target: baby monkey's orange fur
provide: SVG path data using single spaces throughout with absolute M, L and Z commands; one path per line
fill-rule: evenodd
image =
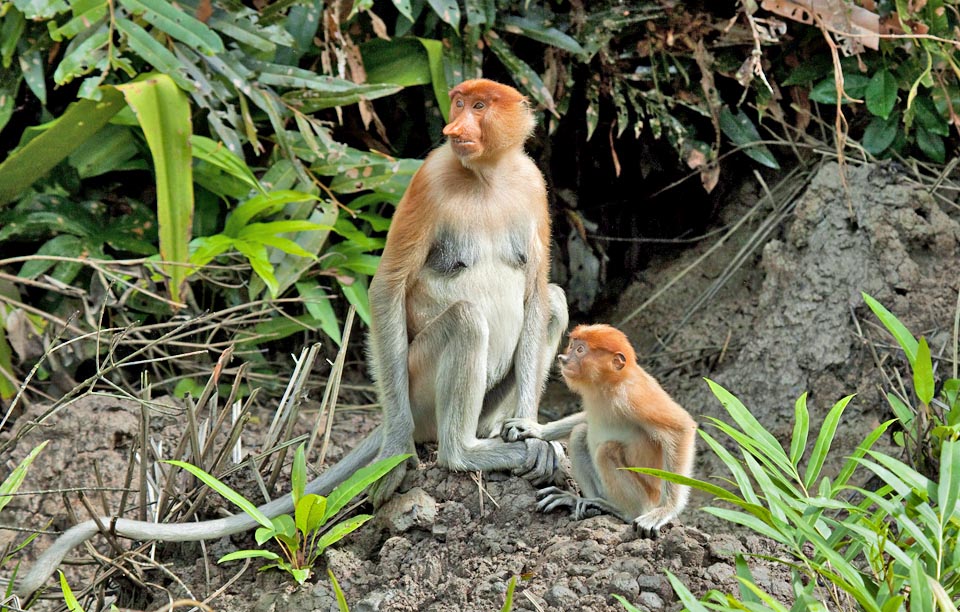
M 566 352 L 559 356 L 561 372 L 568 386 L 582 397 L 584 411 L 545 425 L 519 419 L 507 421 L 504 435 L 508 440 L 532 437 L 553 440 L 569 436 L 569 451 L 574 477 L 583 493 L 583 497 L 552 487 L 540 491 L 540 510 L 548 511 L 561 506 L 571 506 L 575 518 L 583 518 L 591 509 L 609 512 L 631 523 L 644 536 L 657 537 L 661 526 L 680 513 L 688 500 L 689 488 L 620 468 L 631 467 L 657 468 L 687 476 L 691 474 L 694 456 L 696 424 L 689 414 L 668 395 L 657 382 L 637 364 L 635 353 L 624 333 L 608 325 L 580 325 L 572 331 Z

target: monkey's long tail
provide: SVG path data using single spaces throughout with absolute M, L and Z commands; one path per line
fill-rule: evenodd
M 195 541 L 215 539 L 245 531 L 257 526 L 257 522 L 246 514 L 238 514 L 229 517 L 194 523 L 166 524 L 132 520 L 107 516 L 99 518 L 100 523 L 117 535 L 135 540 L 184 541 Z M 24 599 L 40 588 L 53 573 L 71 550 L 97 534 L 99 530 L 93 519 L 74 526 L 65 532 L 40 556 L 20 580 L 14 591 Z M 325 495 L 360 468 L 370 463 L 380 450 L 383 426 L 381 425 L 364 439 L 338 463 L 332 466 L 307 485 L 306 492 Z M 293 511 L 293 503 L 289 494 L 258 507 L 269 519 Z

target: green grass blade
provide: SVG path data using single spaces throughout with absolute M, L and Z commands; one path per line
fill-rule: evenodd
M 686 610 L 690 612 L 708 612 L 708 608 L 700 602 L 684 584 L 671 572 L 667 571 L 666 575 L 674 591 L 677 595 Z
M 809 491 L 819 475 L 834 438 L 839 421 L 845 408 L 854 396 L 851 395 L 843 398 L 835 404 L 826 417 L 821 427 L 804 475 L 804 485 Z
M 918 345 L 918 341 L 900 321 L 880 303 L 869 295 L 865 293 L 861 293 L 864 301 L 881 322 L 894 337 L 904 351 L 912 368 L 916 358 Z
M 293 461 L 291 475 L 291 493 L 295 505 L 304 495 L 304 490 L 306 483 L 306 462 L 304 444 L 300 444 L 296 449 Z
M 32 462 L 50 441 L 44 441 L 32 449 L 29 453 L 0 484 L 0 510 L 12 500 L 12 494 L 18 490 L 22 483 Z
M 69 612 L 85 612 L 79 604 L 70 587 L 63 572 L 58 569 L 60 584 L 64 602 Z
M 180 303 L 182 286 L 188 276 L 189 244 L 191 236 L 194 207 L 192 168 L 192 156 L 189 143 L 192 130 L 189 103 L 185 94 L 170 77 L 162 74 L 156 74 L 147 79 L 117 86 L 136 115 L 144 134 L 153 159 L 156 178 L 158 226 L 161 259 L 170 265 L 163 267 L 169 278 L 169 293 L 173 301 Z
M 883 436 L 894 420 L 890 420 L 883 423 L 876 428 L 862 441 L 848 458 L 844 465 L 832 483 L 831 492 L 830 496 L 835 497 L 840 490 L 846 485 L 858 465 L 858 460 L 866 455 L 876 442 Z
M 746 501 L 727 490 L 708 482 L 688 477 L 671 472 L 653 468 L 642 468 L 628 467 L 623 469 L 639 473 L 655 476 L 664 480 L 675 483 L 692 487 L 713 495 L 718 498 L 738 505 Z
M 189 47 L 209 56 L 225 52 L 225 48 L 219 36 L 204 23 L 196 19 L 181 9 L 174 3 L 163 0 L 120 0 L 120 4 L 133 13 L 139 15 L 143 15 L 144 20 L 173 38 L 185 43 Z
M 778 463 L 789 464 L 789 460 L 780 444 L 735 396 L 718 384 L 706 378 L 710 389 L 744 433 L 754 440 L 759 448 L 770 457 L 779 459 Z
M 513 605 L 513 597 L 517 581 L 517 576 L 513 575 L 508 582 L 504 603 L 499 612 L 511 612 Z
M 939 513 L 941 517 L 941 530 L 957 512 L 957 502 L 960 495 L 960 475 L 958 471 L 960 467 L 960 441 L 953 440 L 944 442 L 941 448 L 940 463 L 940 481 L 938 487 L 938 497 Z
M 921 336 L 918 345 L 916 357 L 913 366 L 913 379 L 915 392 L 920 401 L 925 404 L 929 405 L 934 396 L 934 379 L 931 355 L 929 347 L 925 338 Z
M 184 469 L 229 501 L 233 503 L 262 526 L 273 531 L 274 527 L 273 522 L 260 511 L 255 505 L 240 494 L 215 477 L 196 466 L 188 463 L 176 460 L 166 460 L 164 462 Z
M 795 404 L 795 422 L 793 432 L 791 439 L 790 460 L 794 467 L 797 467 L 806 450 L 806 446 L 809 433 L 809 412 L 806 405 L 807 393 L 803 393 L 797 400 Z
M 335 593 L 339 611 L 342 612 L 349 612 L 349 608 L 344 594 L 333 572 L 328 567 L 328 575 Z
M 252 558 L 264 558 L 273 561 L 281 561 L 284 559 L 279 555 L 271 551 L 254 549 L 242 550 L 229 553 L 221 557 L 217 561 L 217 563 L 227 562 L 236 560 Z

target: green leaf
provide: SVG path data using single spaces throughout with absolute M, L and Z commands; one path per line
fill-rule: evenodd
M 532 69 L 528 64 L 515 55 L 510 46 L 500 38 L 496 32 L 491 30 L 485 33 L 484 38 L 490 48 L 498 58 L 510 72 L 513 79 L 523 91 L 528 92 L 533 99 L 555 115 L 557 114 L 555 102 L 549 90 L 545 85 L 537 72 Z
M 315 201 L 320 200 L 317 196 L 300 191 L 290 190 L 277 190 L 272 192 L 259 194 L 240 204 L 227 218 L 223 233 L 232 237 L 238 237 L 241 230 L 253 219 L 261 215 L 269 216 L 278 212 L 287 204 L 292 202 Z
M 934 612 L 934 597 L 928 581 L 928 577 L 924 570 L 924 564 L 920 558 L 915 557 L 909 568 L 910 587 L 909 608 L 909 612 Z
M 358 470 L 333 490 L 327 498 L 327 505 L 325 519 L 333 516 L 368 486 L 375 482 L 402 462 L 412 456 L 407 454 L 387 458 L 375 462 Z
M 192 159 L 189 141 L 192 131 L 189 103 L 185 94 L 168 75 L 157 74 L 147 78 L 117 87 L 135 113 L 143 131 L 153 160 L 157 186 L 157 209 L 160 255 L 162 260 L 170 265 L 163 267 L 169 279 L 169 295 L 174 302 L 180 302 L 182 287 L 189 273 L 187 266 L 194 208 L 194 198 L 192 174 Z
M 459 5 L 456 0 L 427 0 L 428 4 L 441 20 L 450 25 L 455 31 L 459 31 L 459 26 L 461 19 L 461 15 Z
M 368 83 L 389 83 L 406 86 L 430 84 L 432 77 L 427 52 L 424 46 L 419 40 L 412 38 L 395 38 L 388 41 L 377 38 L 364 43 L 360 47 Z
M 321 330 L 339 346 L 342 340 L 338 319 L 332 305 L 332 299 L 327 289 L 321 286 L 314 280 L 296 282 L 297 290 L 308 312 L 319 326 Z
M 64 0 L 13 0 L 13 4 L 18 10 L 22 12 L 27 19 L 37 21 L 44 21 L 52 18 L 59 14 L 67 11 L 70 8 Z
M 411 0 L 392 0 L 394 5 L 400 14 L 404 16 L 408 21 L 412 22 L 414 21 L 411 4 Z
M 370 515 L 358 515 L 334 525 L 330 530 L 317 539 L 314 545 L 314 553 L 318 554 L 350 533 L 357 529 L 373 517 Z
M 304 585 L 311 575 L 311 568 L 290 568 L 286 570 L 292 575 L 299 585 Z
M 672 587 L 686 610 L 690 612 L 708 612 L 709 609 L 699 601 L 695 597 L 682 581 L 669 571 L 665 572 Z
M 235 239 L 233 243 L 234 248 L 246 257 L 254 272 L 265 283 L 273 297 L 277 296 L 279 289 L 278 282 L 274 274 L 274 269 L 269 259 L 264 242 L 252 242 L 248 240 Z
M 836 105 L 837 101 L 836 92 L 836 85 L 832 75 L 822 80 L 810 90 L 809 99 L 812 101 L 824 104 Z M 844 91 L 849 98 L 856 100 L 863 99 L 867 88 L 870 82 L 870 78 L 865 75 L 859 74 L 844 74 Z M 843 104 L 849 104 L 851 101 L 844 97 Z
M 184 469 L 200 480 L 223 497 L 237 506 L 249 516 L 268 529 L 274 529 L 274 524 L 256 506 L 218 479 L 200 468 L 188 463 L 176 460 L 165 460 L 164 462 Z
M 332 571 L 328 568 L 327 572 L 336 596 L 339 612 L 349 612 L 349 610 L 345 596 L 339 584 Z
M 448 92 L 450 88 L 445 75 L 443 55 L 443 43 L 439 40 L 417 37 L 420 43 L 427 52 L 428 64 L 434 96 L 445 122 L 449 119 L 450 98 Z
M 7 157 L 0 167 L 0 205 L 9 202 L 38 179 L 44 176 L 82 143 L 98 131 L 124 106 L 122 95 L 113 88 L 103 88 L 101 101 L 80 100 L 70 105 L 61 117 L 47 124 L 42 133 Z
M 327 90 L 311 89 L 294 90 L 283 94 L 282 100 L 295 107 L 304 114 L 311 114 L 325 109 L 355 104 L 361 100 L 371 100 L 392 95 L 400 91 L 403 87 L 390 83 L 371 83 L 369 84 L 353 84 L 349 90 L 343 91 L 331 89 Z
M 830 449 L 841 416 L 846 406 L 854 396 L 850 395 L 843 398 L 833 406 L 822 424 L 804 475 L 804 486 L 809 490 L 813 485 L 814 481 L 820 477 L 820 471 L 823 466 Z
M 306 536 L 317 530 L 326 523 L 326 512 L 327 500 L 325 497 L 314 494 L 308 494 L 300 498 L 295 510 L 295 520 L 297 528 L 300 532 Z
M 12 494 L 18 490 L 22 483 L 31 464 L 37 456 L 45 447 L 49 441 L 44 441 L 32 449 L 17 465 L 3 481 L 0 485 L 0 511 L 12 500 Z
M 225 48 L 219 36 L 205 24 L 179 9 L 177 4 L 161 0 L 119 0 L 122 5 L 133 14 L 142 15 L 146 21 L 168 35 L 184 43 L 191 48 L 209 56 L 225 52 Z
M 187 91 L 193 91 L 197 89 L 194 83 L 184 76 L 182 64 L 175 55 L 153 37 L 144 29 L 134 22 L 120 17 L 115 23 L 118 30 L 125 35 L 130 49 L 151 65 L 157 71 L 170 76 L 181 88 Z
M 295 505 L 303 496 L 306 483 L 306 469 L 305 446 L 302 444 L 296 448 L 291 470 L 291 494 Z
M 38 259 L 24 262 L 17 276 L 23 278 L 37 278 L 54 266 L 53 277 L 62 282 L 68 284 L 72 282 L 83 268 L 83 263 L 79 261 L 59 261 Z M 86 249 L 86 245 L 82 239 L 70 234 L 62 234 L 52 238 L 44 243 L 35 254 L 42 256 L 80 258 Z
M 294 541 L 295 545 L 296 531 L 296 526 L 294 518 L 287 514 L 282 514 L 272 519 L 273 527 L 276 533 L 274 537 L 281 539 L 285 538 Z M 295 550 L 295 546 L 290 549 Z
M 263 550 L 240 550 L 225 555 L 218 559 L 217 563 L 221 563 L 225 562 L 251 558 L 264 558 L 273 561 L 281 561 L 283 558 L 279 555 L 271 551 Z
M 266 194 L 266 191 L 244 160 L 232 152 L 222 143 L 203 136 L 192 135 L 190 141 L 192 155 L 196 158 L 204 161 L 220 169 L 229 175 L 241 181 L 254 190 L 258 191 L 262 194 Z
M 216 257 L 232 248 L 234 244 L 234 239 L 221 233 L 213 236 L 198 238 L 192 241 L 190 246 L 192 251 L 189 261 L 190 264 L 201 268 L 211 261 Z
M 505 600 L 500 612 L 511 612 L 513 605 L 513 598 L 515 589 L 517 582 L 517 576 L 513 575 L 508 582 L 507 588 L 505 596 Z
M 613 596 L 623 607 L 627 612 L 642 612 L 640 609 L 628 602 L 628 600 L 622 596 L 618 594 L 613 594 Z
M 904 351 L 909 363 L 912 368 L 916 359 L 916 355 L 918 346 L 918 342 L 902 323 L 880 303 L 867 294 L 862 292 L 861 294 L 865 302 L 881 322 L 893 336 Z
M 779 169 L 779 165 L 776 159 L 766 146 L 758 143 L 761 139 L 757 128 L 745 113 L 739 110 L 735 116 L 726 105 L 720 111 L 720 129 L 736 146 L 743 147 L 743 152 L 750 158 L 767 167 L 774 169 Z
M 348 302 L 356 308 L 357 314 L 368 326 L 370 323 L 370 310 L 368 292 L 368 285 L 366 277 L 352 277 L 352 281 L 348 284 L 343 281 L 338 279 L 343 295 L 347 298 Z
M 889 117 L 896 104 L 898 87 L 894 75 L 885 69 L 881 69 L 872 76 L 865 90 L 865 98 L 868 111 L 874 115 L 885 119 Z
M 938 491 L 937 498 L 939 514 L 942 518 L 941 523 L 941 529 L 950 522 L 957 520 L 957 502 L 960 497 L 960 441 L 954 440 L 944 441 L 941 449 Z
M 793 465 L 797 467 L 805 452 L 809 433 L 809 412 L 806 405 L 807 394 L 803 393 L 797 400 L 795 404 L 795 422 L 791 439 L 790 460 Z
M 916 141 L 919 148 L 928 158 L 938 163 L 944 163 L 946 154 L 945 146 L 943 138 L 936 134 L 931 132 L 922 126 L 917 126 L 916 133 Z
M 938 112 L 936 107 L 930 97 L 919 97 L 914 100 L 913 110 L 918 123 L 930 133 L 945 137 L 950 137 L 950 132 L 949 125 L 945 118 Z
M 874 117 L 865 129 L 862 141 L 863 147 L 871 154 L 877 156 L 884 152 L 896 140 L 900 125 L 900 113 L 892 113 L 888 118 Z
M 512 33 L 519 34 L 563 50 L 576 55 L 585 55 L 586 53 L 582 46 L 570 36 L 544 22 L 525 17 L 510 15 L 501 20 L 505 30 Z
M 103 25 L 82 37 L 78 37 L 69 44 L 65 55 L 58 64 L 53 76 L 56 85 L 65 85 L 80 76 L 88 74 L 97 69 L 104 70 L 107 66 L 107 46 L 110 34 L 109 27 Z
M 905 429 L 909 428 L 915 418 L 915 414 L 912 408 L 911 408 L 901 401 L 900 398 L 892 393 L 887 393 L 886 397 L 891 408 L 895 416 L 900 420 L 902 425 Z
M 69 612 L 85 612 L 79 604 L 70 587 L 63 572 L 58 570 L 61 589 L 64 602 Z
M 934 394 L 934 379 L 931 355 L 925 338 L 921 336 L 918 345 L 917 353 L 915 361 L 913 365 L 913 379 L 915 392 L 922 403 L 929 405 L 933 398 Z
M 273 539 L 276 535 L 276 531 L 273 527 L 269 528 L 263 527 L 258 527 L 255 532 L 255 540 L 258 545 L 262 545 L 267 542 Z
M 102 175 L 112 171 L 133 169 L 146 170 L 146 165 L 139 160 L 131 161 L 139 155 L 140 149 L 131 129 L 127 127 L 108 124 L 77 148 L 69 157 L 69 162 L 77 171 L 80 178 L 84 179 Z

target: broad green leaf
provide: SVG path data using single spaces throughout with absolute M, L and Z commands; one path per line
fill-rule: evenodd
M 446 79 L 443 61 L 443 43 L 439 40 L 423 38 L 418 38 L 418 40 L 426 51 L 428 60 L 428 65 L 431 77 L 432 86 L 437 104 L 445 121 L 449 119 L 450 98 L 448 93 L 450 86 Z
M 291 190 L 277 190 L 272 192 L 259 194 L 240 204 L 230 215 L 227 219 L 223 233 L 232 237 L 237 237 L 242 229 L 253 219 L 261 215 L 271 215 L 277 213 L 287 204 L 292 202 L 311 201 L 320 200 L 317 196 L 299 191 Z
M 871 79 L 865 75 L 854 73 L 854 74 L 844 74 L 844 91 L 846 94 L 843 101 L 844 105 L 851 102 L 846 97 L 856 100 L 862 100 Z M 810 100 L 818 103 L 835 105 L 837 103 L 836 86 L 832 73 L 831 75 L 821 81 L 810 90 L 809 97 Z
M 873 298 L 867 294 L 862 292 L 861 294 L 865 302 L 881 322 L 893 336 L 904 351 L 909 363 L 912 369 L 916 358 L 918 343 L 914 337 L 900 321 L 881 304 Z
M 370 310 L 368 292 L 368 285 L 365 277 L 362 276 L 358 277 L 353 277 L 349 284 L 342 280 L 338 279 L 343 295 L 347 298 L 348 302 L 356 308 L 357 314 L 368 326 L 370 323 Z
M 238 232 L 237 237 L 252 240 L 265 240 L 283 233 L 299 232 L 306 231 L 330 231 L 333 227 L 318 224 L 304 220 L 291 220 L 287 221 L 256 222 L 247 224 Z M 312 257 L 313 255 L 305 252 L 298 246 L 294 242 L 294 246 L 307 257 Z
M 192 252 L 189 261 L 193 266 L 202 267 L 219 255 L 233 248 L 234 239 L 223 234 L 219 234 L 212 236 L 198 238 L 192 241 L 190 246 Z
M 221 143 L 206 137 L 197 135 L 192 135 L 190 140 L 191 150 L 193 156 L 219 168 L 226 173 L 248 185 L 252 190 L 256 190 L 263 194 L 267 192 L 245 162 Z
M 187 91 L 196 91 L 196 86 L 183 74 L 182 65 L 175 55 L 135 22 L 120 17 L 115 23 L 118 30 L 125 35 L 130 49 L 151 65 L 157 71 L 167 75 L 173 79 L 179 87 Z
M 275 528 L 273 522 L 260 511 L 256 506 L 234 490 L 215 477 L 196 466 L 188 463 L 176 460 L 165 460 L 164 462 L 184 469 L 229 501 L 233 503 L 261 525 L 269 529 Z
M 356 471 L 346 480 L 334 489 L 327 498 L 327 505 L 325 519 L 333 516 L 368 486 L 378 480 L 402 462 L 408 459 L 412 455 L 399 455 L 377 461 Z
M 373 517 L 370 515 L 359 515 L 343 521 L 333 526 L 314 543 L 315 553 L 320 553 L 328 547 L 337 542 L 350 533 L 357 529 Z
M 928 581 L 928 577 L 924 570 L 924 564 L 920 558 L 914 558 L 909 568 L 910 585 L 909 612 L 934 612 L 934 607 L 935 601 Z
M 818 435 L 804 475 L 804 486 L 809 490 L 820 476 L 820 472 L 828 454 L 842 414 L 845 408 L 854 396 L 850 395 L 843 398 L 834 405 L 824 420 Z
M 746 114 L 739 109 L 736 115 L 730 111 L 729 107 L 725 106 L 720 110 L 720 127 L 722 132 L 736 145 L 743 148 L 743 152 L 750 158 L 767 167 L 774 169 L 779 169 L 779 165 L 776 159 L 767 147 L 762 144 L 757 144 L 761 139 L 757 128 Z
M 255 540 L 258 545 L 262 545 L 267 542 L 273 539 L 276 535 L 276 531 L 273 527 L 269 528 L 263 527 L 258 527 L 255 532 Z
M 485 33 L 484 38 L 490 48 L 498 58 L 510 72 L 513 79 L 522 90 L 530 94 L 533 99 L 555 115 L 557 115 L 555 103 L 551 93 L 537 73 L 525 62 L 515 55 L 510 46 L 500 38 L 496 32 L 491 30 Z
M 18 490 L 22 483 L 31 464 L 40 452 L 42 451 L 49 441 L 43 441 L 32 449 L 17 465 L 3 481 L 0 485 L 0 511 L 12 500 L 12 494 Z
M 47 104 L 47 93 L 45 76 L 44 71 L 44 64 L 38 50 L 33 50 L 21 54 L 19 58 L 19 63 L 24 81 L 41 103 L 45 108 Z
M 59 42 L 65 39 L 70 39 L 94 26 L 107 15 L 109 6 L 108 1 L 96 2 L 89 6 L 78 3 L 72 3 L 73 18 L 59 27 L 55 21 L 47 21 L 47 27 L 52 40 Z
M 400 14 L 404 16 L 407 20 L 411 22 L 414 20 L 412 12 L 411 0 L 392 0 L 394 5 Z
M 292 575 L 299 585 L 304 585 L 311 575 L 312 571 L 310 568 L 284 568 Z
M 427 0 L 428 4 L 441 20 L 448 24 L 457 32 L 459 32 L 459 26 L 461 19 L 460 9 L 457 0 Z
M 279 287 L 277 280 L 274 274 L 274 270 L 273 266 L 269 260 L 265 244 L 261 241 L 256 242 L 240 239 L 234 239 L 233 244 L 234 248 L 246 257 L 254 272 L 266 285 L 272 297 L 276 297 L 278 293 Z
M 886 151 L 888 147 L 894 143 L 900 128 L 900 113 L 893 113 L 886 119 L 879 117 L 874 117 L 867 126 L 864 132 L 862 143 L 863 147 L 871 154 L 876 156 Z
M 120 4 L 134 14 L 141 15 L 149 23 L 163 32 L 205 55 L 212 55 L 225 52 L 225 48 L 219 36 L 206 25 L 179 8 L 177 4 L 161 0 L 120 0 Z
M 295 521 L 297 529 L 305 536 L 309 536 L 313 532 L 319 529 L 325 522 L 326 507 L 327 501 L 325 497 L 314 494 L 307 494 L 300 498 L 295 509 Z
M 271 253 L 270 258 L 274 265 L 274 273 L 278 283 L 278 292 L 283 293 L 303 276 L 305 271 L 315 263 L 315 256 L 319 255 L 327 242 L 329 231 L 325 230 L 315 230 L 306 232 L 301 232 L 291 235 L 290 239 L 302 248 L 304 252 L 309 253 L 309 257 L 298 256 L 283 252 Z M 327 203 L 314 207 L 313 202 L 306 202 L 310 210 L 308 221 L 318 227 L 329 227 L 336 223 L 340 211 L 337 206 Z M 252 296 L 259 295 L 263 288 L 255 278 L 251 283 L 250 290 Z M 302 213 L 297 210 L 291 211 L 291 207 L 304 206 L 304 205 L 291 204 L 284 208 L 286 215 L 294 217 Z
M 916 131 L 916 142 L 921 151 L 930 159 L 941 164 L 945 162 L 946 154 L 946 150 L 943 138 L 939 135 L 931 132 L 922 126 L 917 126 Z
M 89 178 L 102 175 L 112 171 L 134 169 L 147 169 L 140 160 L 134 160 L 140 153 L 138 143 L 130 128 L 108 124 L 77 148 L 69 157 L 69 162 L 76 170 L 81 179 Z
M 159 241 L 161 259 L 168 264 L 164 269 L 169 278 L 169 294 L 174 302 L 180 303 L 182 287 L 188 275 L 189 248 L 194 206 L 191 151 L 189 141 L 192 131 L 189 103 L 185 94 L 168 75 L 156 74 L 142 80 L 118 86 L 141 125 L 153 160 L 156 179 Z
M 945 137 L 950 137 L 950 128 L 947 121 L 938 111 L 932 100 L 928 97 L 919 97 L 914 100 L 913 110 L 918 123 L 930 133 Z
M 898 87 L 894 75 L 884 68 L 876 72 L 870 80 L 865 91 L 865 99 L 867 108 L 871 114 L 887 119 L 896 105 Z
M 332 298 L 328 290 L 313 280 L 296 282 L 297 290 L 308 312 L 319 326 L 321 330 L 339 346 L 342 340 L 338 319 L 332 305 Z
M 251 558 L 263 558 L 275 561 L 279 561 L 283 559 L 280 555 L 271 551 L 263 550 L 242 550 L 226 554 L 217 560 L 217 563 L 232 561 Z
M 935 381 L 934 380 L 932 360 L 929 347 L 924 337 L 921 336 L 918 342 L 917 354 L 913 366 L 913 379 L 915 392 L 922 403 L 929 405 L 933 398 Z
M 68 284 L 72 282 L 83 268 L 83 263 L 79 261 L 61 261 L 38 259 L 24 262 L 24 263 L 17 275 L 22 278 L 36 278 L 45 273 L 52 267 L 54 269 L 52 276 L 58 280 Z M 62 234 L 52 238 L 44 243 L 35 254 L 42 256 L 80 258 L 86 249 L 86 245 L 82 239 L 70 234 Z
M 279 539 L 285 538 L 291 540 L 295 543 L 296 533 L 296 525 L 293 517 L 287 514 L 282 514 L 272 519 L 272 522 L 276 533 L 275 537 Z
M 529 18 L 513 15 L 508 15 L 501 20 L 505 30 L 512 33 L 519 34 L 563 50 L 576 55 L 585 55 L 585 50 L 577 41 L 567 34 L 551 26 L 544 22 Z
M 790 461 L 796 468 L 805 453 L 809 432 L 809 413 L 806 403 L 807 394 L 803 393 L 797 400 L 795 404 L 795 421 L 793 431 L 791 438 Z
M 390 83 L 403 86 L 424 85 L 430 83 L 432 79 L 428 57 L 425 47 L 419 40 L 412 38 L 395 38 L 389 41 L 377 38 L 364 43 L 360 46 L 368 83 Z
M 88 74 L 96 69 L 105 69 L 107 65 L 107 45 L 109 40 L 110 32 L 106 25 L 102 25 L 84 38 L 78 37 L 71 42 L 64 57 L 58 64 L 53 76 L 56 85 L 65 85 L 80 76 Z
M 27 19 L 35 21 L 45 21 L 69 10 L 68 4 L 63 0 L 13 0 L 12 4 L 17 9 L 24 14 Z
M 7 157 L 0 167 L 0 205 L 9 202 L 38 179 L 44 176 L 83 142 L 99 130 L 123 107 L 123 96 L 113 88 L 103 88 L 101 101 L 80 100 L 70 105 L 62 116 L 47 125 L 42 133 Z

